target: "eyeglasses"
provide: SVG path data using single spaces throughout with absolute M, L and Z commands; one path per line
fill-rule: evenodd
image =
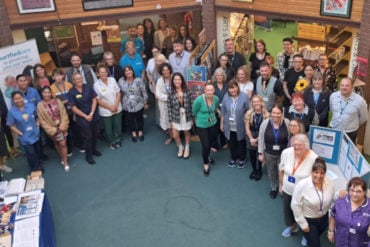
M 365 191 L 359 190 L 350 189 L 349 191 L 352 193 L 360 194 L 364 192 Z
M 297 125 L 291 125 L 290 123 L 289 127 L 300 127 Z

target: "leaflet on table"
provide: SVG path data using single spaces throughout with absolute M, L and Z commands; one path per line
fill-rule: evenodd
M 44 193 L 40 190 L 36 191 L 34 191 L 23 193 L 18 195 L 17 207 L 16 212 L 16 220 L 22 219 L 35 216 L 38 216 L 42 210 L 43 201 L 44 197 Z
M 26 179 L 22 178 L 14 178 L 16 179 L 11 179 L 8 183 L 6 196 L 14 195 L 25 192 L 24 191 L 25 186 L 26 182 Z
M 36 217 L 31 217 L 26 219 L 20 220 L 15 222 L 15 224 L 13 236 L 13 247 L 38 247 L 39 245 L 39 223 L 40 221 L 38 216 L 34 216 Z

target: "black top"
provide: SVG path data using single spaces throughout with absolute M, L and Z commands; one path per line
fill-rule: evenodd
M 97 95 L 92 87 L 85 84 L 84 84 L 82 89 L 82 93 L 81 93 L 75 88 L 70 89 L 68 93 L 68 100 L 69 104 L 71 107 L 75 106 L 81 111 L 86 114 L 90 114 L 92 106 L 92 102 L 93 100 Z M 76 124 L 80 126 L 88 126 L 90 122 L 89 122 L 85 119 L 83 117 L 79 116 L 76 113 Z M 93 116 L 93 121 L 95 121 L 99 120 L 99 114 L 98 116 L 96 109 Z
M 233 67 L 234 72 L 237 71 L 240 66 L 245 65 L 246 65 L 246 61 L 244 56 L 240 53 L 238 52 L 236 52 L 232 55 L 230 55 L 228 54 L 229 61 L 231 65 L 232 69 Z
M 294 89 L 298 80 L 304 77 L 304 70 L 300 71 L 301 72 L 296 72 L 293 67 L 289 69 L 288 69 L 285 74 L 284 81 L 288 82 L 287 83 L 288 90 L 290 95 L 293 93 L 294 93 Z M 284 106 L 288 106 L 292 104 L 288 98 L 285 98 L 283 104 Z
M 153 30 L 150 33 L 146 31 L 144 33 L 144 46 L 145 44 L 144 54 L 146 55 L 146 59 L 149 60 L 151 57 L 152 59 L 152 50 L 154 43 L 154 34 L 155 30 Z
M 118 84 L 119 79 L 123 77 L 123 71 L 121 67 L 122 66 L 116 65 L 112 65 L 114 66 L 110 66 L 106 67 L 108 68 L 108 76 L 111 77 L 115 78 L 115 79 Z
M 320 94 L 316 103 L 314 99 L 314 94 L 312 90 L 312 87 L 310 87 L 304 91 L 304 97 L 305 103 L 309 108 L 310 109 L 315 110 L 318 115 L 319 123 L 318 125 L 323 127 L 327 127 L 328 125 L 329 111 L 329 100 L 331 93 L 327 88 L 324 88 Z
M 274 129 L 273 125 L 270 121 L 266 128 L 264 135 L 265 143 L 265 152 L 271 155 L 276 155 L 276 156 L 280 155 L 283 150 L 287 147 L 289 139 L 288 129 L 284 121 L 280 124 L 280 129 Z M 277 138 L 276 142 L 275 139 L 274 131 L 278 133 Z M 273 146 L 275 146 L 276 144 L 279 148 L 278 150 L 274 150 Z
M 252 80 L 254 80 L 258 78 L 259 74 L 260 64 L 264 61 L 266 56 L 271 54 L 267 53 L 265 53 L 264 57 L 260 61 L 256 55 L 256 53 L 252 53 L 249 58 L 249 60 L 252 64 L 251 79 Z

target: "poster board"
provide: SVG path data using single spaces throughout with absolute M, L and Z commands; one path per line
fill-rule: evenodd
M 187 67 L 186 75 L 186 79 L 188 83 L 188 87 L 192 95 L 193 100 L 204 92 L 204 87 L 206 83 L 207 77 L 207 68 L 204 66 L 198 66 L 192 65 Z
M 338 130 L 311 125 L 309 137 L 310 141 L 311 149 L 321 157 L 328 163 L 332 165 L 337 166 L 342 174 L 337 174 L 338 176 L 342 175 L 345 179 L 347 181 L 354 177 L 361 177 L 365 175 L 370 172 L 370 168 L 368 163 L 356 146 L 351 140 L 346 133 Z
M 5 85 L 5 77 L 11 76 L 15 78 L 18 74 L 22 73 L 23 69 L 28 65 L 33 65 L 40 62 L 40 58 L 35 38 L 27 41 L 10 46 L 0 48 L 0 87 L 4 95 L 5 101 L 9 109 L 10 106 L 12 88 L 17 86 L 12 84 L 16 82 L 15 81 L 10 85 Z

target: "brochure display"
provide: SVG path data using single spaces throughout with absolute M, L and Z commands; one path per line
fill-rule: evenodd
M 370 167 L 366 160 L 356 146 L 344 132 L 338 130 L 316 126 L 311 125 L 310 130 L 309 138 L 310 138 L 311 149 L 324 159 L 327 163 L 338 167 L 345 179 L 347 181 L 356 176 L 361 177 L 365 175 L 370 172 Z M 338 176 L 341 174 L 335 174 Z

